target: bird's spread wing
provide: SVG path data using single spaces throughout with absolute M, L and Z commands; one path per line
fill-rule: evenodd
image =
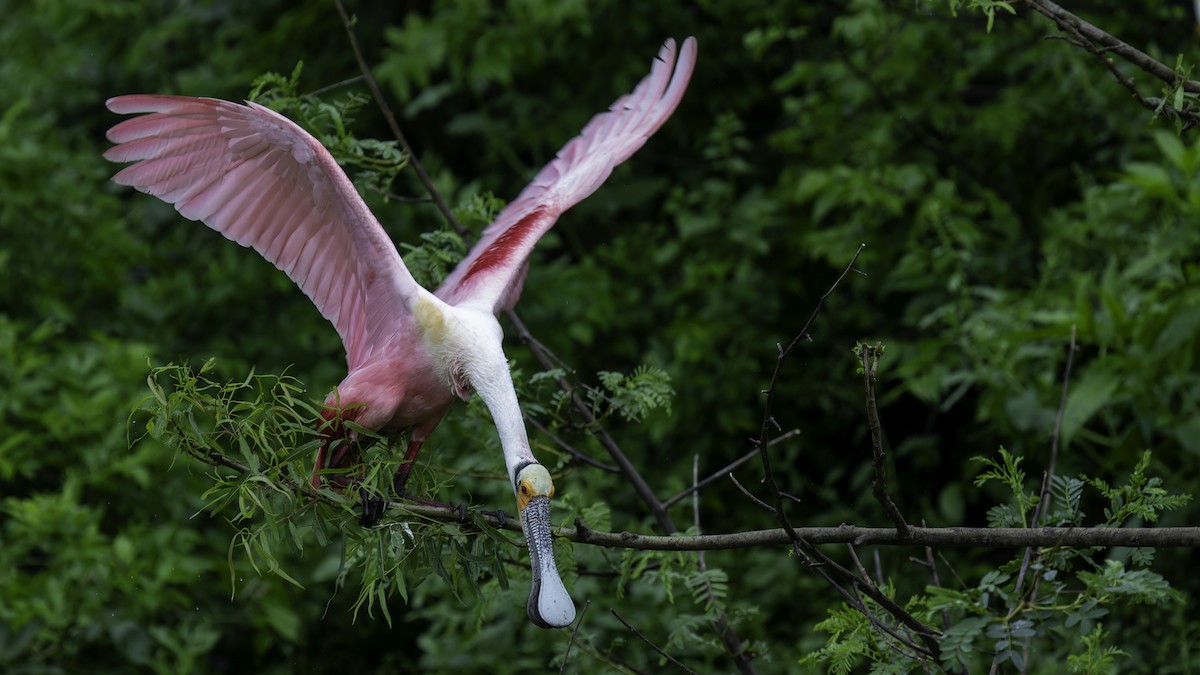
M 151 113 L 116 124 L 106 135 L 115 144 L 104 156 L 115 162 L 137 161 L 116 174 L 112 180 L 168 201 L 186 218 L 198 220 L 244 246 L 251 247 L 284 272 L 303 290 L 342 338 L 351 370 L 362 362 L 408 317 L 406 300 L 419 288 L 405 267 L 394 246 L 334 159 L 318 141 L 285 117 L 254 103 L 243 105 L 214 99 L 132 94 L 109 99 L 107 107 L 118 114 Z
M 561 214 L 593 193 L 610 174 L 613 168 L 630 157 L 670 116 L 680 101 L 693 71 L 696 55 L 696 41 L 690 37 L 683 42 L 677 65 L 675 40 L 667 39 L 649 73 L 632 92 L 618 99 L 609 110 L 594 117 L 577 137 L 571 140 L 482 234 L 481 239 L 438 289 L 437 295 L 452 305 L 470 303 L 497 311 L 513 307 L 519 296 L 530 251 L 543 234 L 551 228 Z

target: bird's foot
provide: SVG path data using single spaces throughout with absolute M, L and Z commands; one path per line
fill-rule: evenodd
M 405 486 L 407 481 L 407 471 L 399 472 L 393 484 L 394 495 L 398 499 L 413 503 L 445 509 L 452 509 L 457 512 L 458 520 L 464 523 L 468 521 L 468 504 L 464 502 L 456 504 L 448 504 L 409 494 Z M 386 512 L 387 500 L 375 493 L 364 488 L 360 488 L 360 495 L 363 511 L 360 521 L 363 527 L 369 528 L 375 526 Z
M 468 519 L 468 505 L 465 501 L 457 504 L 449 504 L 424 498 L 408 495 L 401 495 L 400 498 L 408 502 L 443 509 L 448 509 L 456 511 L 458 520 L 465 523 Z
M 482 512 L 484 515 L 494 517 L 498 522 L 499 527 L 502 529 L 506 527 L 511 517 L 504 509 L 497 509 L 495 510 L 486 510 Z
M 386 511 L 387 503 L 386 499 L 364 488 L 360 488 L 360 497 L 362 505 L 362 514 L 360 518 L 360 523 L 363 528 L 371 528 L 378 524 Z

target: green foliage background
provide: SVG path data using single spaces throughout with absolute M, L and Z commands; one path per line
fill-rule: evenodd
M 987 18 L 926 2 L 785 3 L 736 0 L 653 3 L 458 0 L 438 3 L 351 3 L 364 49 L 424 163 L 452 206 L 486 191 L 507 200 L 592 116 L 637 82 L 664 37 L 698 36 L 700 61 L 683 105 L 653 141 L 540 243 L 518 311 L 534 333 L 588 382 L 647 363 L 671 375 L 671 412 L 652 411 L 640 425 L 613 417 L 608 429 L 664 498 L 690 485 L 694 454 L 704 475 L 746 452 L 761 420 L 761 397 L 780 343 L 789 341 L 861 241 L 868 247 L 785 373 L 775 418 L 803 434 L 775 449 L 776 480 L 801 499 L 792 520 L 808 525 L 888 524 L 870 494 L 869 450 L 854 341 L 887 342 L 879 388 L 896 500 L 909 519 L 935 525 L 986 525 L 990 508 L 1012 497 L 998 483 L 977 487 L 974 457 L 1005 447 L 1023 460 L 1032 492 L 1046 463 L 1071 325 L 1079 341 L 1058 472 L 1122 484 L 1146 449 L 1171 492 L 1196 492 L 1200 462 L 1200 151 L 1193 136 L 1139 108 L 1090 55 L 1045 37 L 1054 27 L 1023 9 Z M 317 400 L 345 373 L 338 336 L 271 265 L 158 202 L 108 183 L 105 98 L 135 91 L 242 98 L 263 72 L 290 73 L 302 60 L 301 92 L 337 86 L 358 73 L 331 2 L 45 0 L 0 4 L 0 494 L 0 669 L 9 672 L 515 672 L 557 665 L 571 634 L 534 628 L 524 619 L 524 558 L 514 550 L 508 590 L 486 579 L 475 596 L 433 574 L 388 605 L 392 626 L 377 612 L 354 615 L 355 587 L 336 587 L 346 536 L 281 558 L 302 589 L 273 574 L 260 575 L 230 544 L 236 528 L 201 509 L 211 470 L 144 436 L 149 365 L 214 362 L 219 380 L 287 371 Z M 613 667 L 606 654 L 651 672 L 660 658 L 619 625 L 611 608 L 698 670 L 732 669 L 691 590 L 667 586 L 671 561 L 567 546 L 573 594 L 592 602 L 566 670 L 601 673 Z M 841 598 L 780 549 L 707 554 L 731 617 L 762 672 L 788 672 L 827 641 L 815 625 L 837 619 Z M 1086 643 L 1066 630 L 1033 653 L 1035 672 L 1058 672 L 1068 657 L 1128 672 L 1191 672 L 1200 617 L 1191 601 L 1114 606 Z M 441 498 L 511 509 L 493 429 L 477 408 L 458 406 L 427 446 L 422 483 Z M 1119 0 L 1096 0 L 1085 16 L 1170 65 L 1200 52 L 1185 3 L 1132 8 Z M 588 513 L 596 527 L 652 533 L 655 522 L 621 479 L 579 469 L 559 478 L 559 514 Z M 509 341 L 528 405 L 568 440 L 603 460 L 603 451 L 560 410 L 528 351 Z M 702 491 L 701 529 L 717 533 L 775 525 L 724 480 Z M 397 242 L 415 243 L 441 222 L 431 205 L 364 196 Z M 1009 551 L 945 551 L 942 584 L 966 593 L 1010 559 Z M 879 567 L 904 596 L 923 592 L 928 574 L 898 549 L 879 551 Z M 1152 568 L 1183 596 L 1200 592 L 1190 551 L 1160 550 Z M 365 139 L 390 136 L 369 105 L 357 112 L 352 133 Z M 1085 524 L 1102 523 L 1108 502 L 1090 491 L 1078 506 Z M 1195 523 L 1194 505 L 1163 514 L 1160 525 Z M 1117 550 L 1096 555 L 1096 575 L 1129 558 Z M 409 171 L 401 173 L 392 191 L 421 195 Z M 688 500 L 671 512 L 678 523 L 692 522 Z M 754 488 L 759 470 L 751 464 L 739 476 Z M 352 82 L 326 96 L 362 90 Z

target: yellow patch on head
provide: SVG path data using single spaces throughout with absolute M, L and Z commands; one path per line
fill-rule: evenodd
M 517 491 L 518 510 L 523 511 L 534 497 L 542 496 L 548 498 L 553 497 L 555 490 L 552 480 L 548 471 L 545 467 L 539 464 L 530 464 L 523 468 L 518 476 L 516 493 Z

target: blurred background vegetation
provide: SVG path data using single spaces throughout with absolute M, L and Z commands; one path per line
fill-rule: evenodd
M 777 481 L 803 500 L 790 511 L 797 525 L 889 525 L 870 493 L 870 453 L 854 341 L 885 341 L 879 395 L 895 499 L 912 523 L 981 526 L 1006 493 L 971 481 L 1001 445 L 1024 459 L 1032 491 L 1046 465 L 1071 325 L 1079 340 L 1057 471 L 1122 482 L 1145 449 L 1171 491 L 1196 492 L 1200 465 L 1200 154 L 1193 135 L 1139 107 L 1091 55 L 1046 37 L 1055 27 L 1016 2 L 1017 15 L 952 14 L 946 2 L 785 3 L 755 0 L 650 3 L 458 0 L 438 3 L 350 3 L 363 49 L 423 163 L 453 206 L 486 191 L 508 200 L 589 118 L 638 81 L 664 38 L 698 37 L 700 60 L 683 105 L 650 143 L 540 243 L 518 311 L 533 333 L 591 384 L 598 370 L 631 372 L 641 363 L 665 369 L 676 392 L 671 408 L 635 424 L 612 420 L 608 428 L 662 498 L 689 486 L 695 454 L 703 476 L 750 450 L 779 343 L 789 342 L 861 241 L 868 246 L 785 372 L 774 411 L 781 427 L 803 433 L 774 448 Z M 264 72 L 290 73 L 302 61 L 301 90 L 336 98 L 364 87 L 331 1 L 45 0 L 0 5 L 0 461 L 0 669 L 9 672 L 516 672 L 558 665 L 571 633 L 537 629 L 524 619 L 525 559 L 514 552 L 509 590 L 485 583 L 480 597 L 463 596 L 434 575 L 388 606 L 393 621 L 352 611 L 357 589 L 335 587 L 343 548 L 309 546 L 283 563 L 304 588 L 256 572 L 230 545 L 234 527 L 201 509 L 210 470 L 143 436 L 150 366 L 215 360 L 217 378 L 288 372 L 318 401 L 345 374 L 341 343 L 304 296 L 270 265 L 157 201 L 108 183 L 105 98 L 122 93 L 171 93 L 241 99 Z M 612 608 L 699 671 L 733 670 L 693 596 L 649 574 L 630 579 L 631 555 L 574 544 L 566 576 L 576 598 L 591 602 L 566 671 L 606 672 L 619 661 L 653 673 L 660 658 L 611 617 Z M 842 599 L 782 549 L 708 553 L 707 564 L 728 574 L 726 608 L 760 672 L 789 672 L 828 637 L 814 629 Z M 458 406 L 426 447 L 421 478 L 445 499 L 511 509 L 491 422 Z M 1123 672 L 1191 672 L 1200 617 L 1191 601 L 1113 608 L 1102 620 Z M 1077 2 L 1071 9 L 1171 66 L 1200 52 L 1188 3 Z M 653 533 L 655 521 L 619 477 L 578 469 L 558 479 L 557 517 L 608 509 L 611 529 Z M 700 523 L 706 533 L 774 527 L 775 523 L 726 480 L 701 491 Z M 554 415 L 552 384 L 528 384 L 540 366 L 513 338 L 507 344 L 532 413 L 600 460 L 604 451 L 566 414 Z M 442 226 L 432 205 L 364 195 L 398 245 Z M 943 585 L 968 587 L 1012 557 L 1012 551 L 941 551 Z M 863 552 L 904 597 L 923 590 L 929 574 L 902 548 Z M 1200 593 L 1191 550 L 1160 550 L 1152 568 L 1181 592 Z M 1084 646 L 1066 629 L 1034 650 L 1034 672 L 1053 672 Z M 389 139 L 380 114 L 368 104 L 353 122 L 357 137 Z M 1089 523 L 1103 522 L 1103 502 L 1088 495 L 1081 505 Z M 1161 525 L 1196 523 L 1192 505 L 1164 516 Z M 407 171 L 391 191 L 424 196 Z M 738 474 L 753 489 L 761 473 L 753 463 Z M 686 499 L 671 514 L 681 524 L 693 517 Z M 538 451 L 554 462 L 549 440 L 534 438 Z

